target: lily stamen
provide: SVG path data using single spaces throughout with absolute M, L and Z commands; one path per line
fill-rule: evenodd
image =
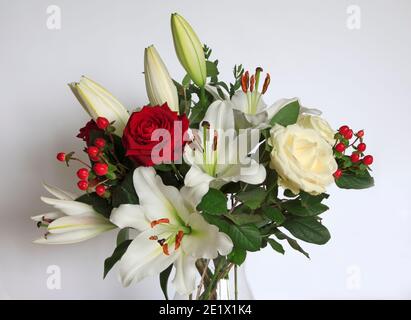
M 262 94 L 265 94 L 269 86 L 270 82 L 270 76 L 268 72 L 267 74 L 263 85 Z
M 250 84 L 249 73 L 247 70 L 243 75 L 241 81 L 241 86 L 244 93 L 247 93 L 248 89 Z
M 165 255 L 170 255 L 168 248 L 168 244 L 166 243 L 165 242 L 162 246 L 163 252 Z
M 161 219 L 155 220 L 150 223 L 151 228 L 154 228 L 156 225 L 161 224 L 166 224 L 170 223 L 169 219 L 167 218 L 163 218 Z
M 175 250 L 176 250 L 180 247 L 182 239 L 184 235 L 184 232 L 180 230 L 177 234 L 176 237 L 175 242 L 176 240 L 175 245 Z
M 154 235 L 152 236 L 151 237 L 150 235 L 149 240 L 158 240 L 158 237 Z

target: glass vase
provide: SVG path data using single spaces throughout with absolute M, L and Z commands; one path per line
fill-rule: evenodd
M 245 263 L 238 267 L 225 261 L 223 262 L 200 259 L 196 264 L 199 273 L 198 286 L 190 296 L 183 296 L 176 293 L 173 300 L 253 300 L 254 298 L 246 276 L 246 268 Z

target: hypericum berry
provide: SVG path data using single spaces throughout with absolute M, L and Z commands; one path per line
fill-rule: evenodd
M 88 182 L 83 180 L 82 180 L 78 182 L 77 185 L 79 189 L 84 191 L 88 189 Z
M 345 151 L 346 147 L 343 143 L 339 142 L 341 143 L 338 143 L 335 147 L 335 149 L 336 151 L 341 153 Z
M 89 175 L 89 173 L 88 169 L 84 168 L 82 168 L 78 170 L 77 173 L 78 178 L 82 180 L 87 180 Z
M 102 196 L 104 195 L 106 191 L 106 187 L 103 185 L 99 185 L 97 186 L 96 186 L 95 190 L 97 195 Z
M 364 130 L 361 130 L 357 132 L 356 135 L 358 138 L 362 138 L 364 135 Z
M 350 129 L 343 135 L 345 139 L 350 140 L 353 136 L 353 131 Z
M 61 153 L 58 153 L 56 157 L 58 161 L 64 162 L 65 160 L 66 154 L 63 152 L 59 152 Z
M 98 117 L 96 121 L 97 125 L 100 129 L 105 130 L 109 125 L 110 124 L 107 118 L 103 117 Z
M 355 153 L 353 153 L 350 158 L 351 160 L 351 162 L 356 163 L 360 160 L 360 158 L 359 154 Z
M 362 159 L 362 161 L 363 163 L 368 166 L 372 164 L 373 162 L 373 156 L 369 155 L 368 155 L 366 156 Z
M 106 143 L 106 141 L 102 138 L 96 138 L 94 142 L 95 146 L 101 149 L 105 147 Z
M 104 163 L 96 163 L 93 167 L 93 171 L 99 176 L 103 176 L 107 174 L 108 172 L 108 165 Z
M 336 178 L 334 179 L 338 179 L 342 176 L 342 172 L 343 173 L 341 169 L 337 169 L 334 173 L 333 176 Z
M 100 157 L 98 156 L 94 157 L 90 157 L 90 159 L 94 162 L 99 162 L 100 161 Z
M 347 125 L 344 125 L 339 128 L 339 133 L 344 136 L 350 129 Z
M 364 143 L 360 143 L 359 145 L 358 143 L 357 150 L 360 152 L 364 152 L 366 149 L 366 144 Z
M 87 152 L 91 159 L 92 158 L 96 158 L 99 153 L 99 149 L 95 146 L 91 146 L 87 148 Z

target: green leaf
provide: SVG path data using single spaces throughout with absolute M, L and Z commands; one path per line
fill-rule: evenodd
M 270 238 L 266 240 L 268 241 L 268 242 L 273 249 L 278 252 L 282 254 L 286 253 L 285 252 L 282 245 L 273 239 Z
M 95 193 L 91 193 L 89 194 L 85 194 L 76 199 L 76 201 L 91 205 L 95 211 L 107 218 L 109 218 L 110 214 L 111 214 L 112 208 L 106 199 L 103 198 L 99 196 Z
M 281 211 L 279 209 L 272 207 L 263 207 L 262 210 L 264 215 L 268 218 L 273 221 L 278 225 L 281 225 L 285 220 L 285 218 Z
M 186 74 L 183 79 L 182 81 L 182 85 L 185 87 L 188 87 L 191 81 L 191 79 L 189 75 L 187 74 Z
M 294 198 L 298 196 L 298 193 L 297 195 L 292 192 L 291 190 L 287 189 L 285 189 L 283 194 L 285 195 L 283 196 L 290 198 Z
M 219 190 L 211 188 L 210 188 L 208 192 L 204 195 L 199 205 L 197 206 L 198 210 L 203 211 L 209 214 L 214 215 L 221 215 L 226 213 L 227 211 L 227 199 L 225 195 Z
M 129 232 L 130 228 L 127 227 L 122 229 L 118 232 L 117 238 L 117 242 L 116 240 L 117 246 L 124 242 L 125 241 L 129 240 Z
M 293 100 L 295 101 L 292 101 L 281 109 L 281 110 L 277 112 L 271 120 L 270 123 L 272 125 L 278 124 L 284 126 L 295 124 L 297 121 L 300 110 L 300 106 L 298 100 Z
M 256 188 L 249 191 L 239 192 L 236 196 L 239 200 L 247 206 L 252 209 L 256 209 L 260 207 L 262 202 L 263 202 L 267 194 L 265 190 L 261 188 Z
M 277 229 L 274 233 L 276 237 L 280 240 L 287 240 L 287 241 L 291 248 L 303 254 L 309 259 L 311 259 L 310 258 L 309 254 L 305 251 L 303 249 L 298 243 L 296 240 L 288 236 L 279 230 Z
M 235 213 L 231 214 L 226 214 L 225 216 L 227 217 L 236 224 L 238 225 L 251 224 L 263 224 L 264 222 L 268 222 L 266 218 L 260 214 L 254 213 Z
M 238 226 L 232 223 L 225 218 L 211 215 L 203 214 L 204 218 L 210 223 L 216 225 L 221 231 L 225 233 L 231 238 L 233 242 L 235 247 L 246 250 L 251 251 L 258 251 L 261 246 L 261 235 L 259 230 L 256 226 L 251 224 Z
M 294 215 L 304 217 L 315 216 L 320 214 L 328 210 L 330 208 L 329 207 L 319 202 L 320 203 L 306 203 L 300 200 L 296 199 L 295 200 L 291 200 L 283 203 L 282 206 L 286 208 L 288 212 L 289 212 Z
M 277 198 L 278 194 L 278 176 L 275 170 L 268 170 L 266 180 L 265 182 L 267 191 L 268 194 L 275 198 Z
M 159 276 L 160 280 L 160 284 L 161 288 L 166 300 L 169 300 L 167 291 L 167 286 L 169 277 L 172 270 L 172 265 L 173 267 L 172 263 L 168 268 L 161 272 Z
M 373 186 L 374 186 L 374 180 L 366 170 L 363 175 L 350 173 L 344 173 L 340 178 L 336 180 L 336 184 L 339 188 L 348 189 L 362 189 L 369 188 Z
M 307 242 L 317 244 L 319 245 L 327 243 L 330 238 L 330 234 L 327 228 L 324 226 L 313 217 L 296 217 L 287 220 L 283 223 L 283 227 L 285 227 L 291 234 L 297 238 Z
M 131 171 L 125 176 L 124 180 L 120 184 L 113 188 L 112 195 L 112 204 L 114 208 L 118 207 L 122 204 L 138 204 L 139 200 L 137 194 L 136 194 L 133 182 L 133 171 Z
M 131 244 L 132 240 L 128 240 L 121 243 L 121 244 L 116 247 L 112 255 L 106 259 L 105 258 L 104 267 L 104 277 L 103 275 L 104 279 L 108 273 L 117 262 L 118 261 L 119 261 L 126 251 L 129 245 Z
M 207 61 L 206 60 L 206 65 L 207 77 L 216 77 L 219 73 L 217 66 L 215 62 Z
M 171 165 L 167 164 L 157 164 L 159 165 L 155 165 L 154 168 L 157 171 L 161 171 L 165 172 L 172 171 L 173 169 L 173 167 Z
M 232 251 L 227 257 L 229 261 L 239 266 L 244 262 L 246 258 L 247 252 L 246 250 L 234 247 Z

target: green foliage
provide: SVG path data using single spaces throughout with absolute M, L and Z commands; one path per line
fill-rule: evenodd
M 232 240 L 236 248 L 242 249 L 250 251 L 258 251 L 261 246 L 261 235 L 259 229 L 255 225 L 251 224 L 241 225 L 237 225 L 228 220 L 224 217 L 215 216 L 206 214 L 203 214 L 204 218 L 210 223 L 216 225 L 220 230 L 222 232 L 226 233 Z
M 267 193 L 263 188 L 255 188 L 248 191 L 244 191 L 236 194 L 236 198 L 238 199 L 247 206 L 252 209 L 256 209 L 259 208 L 266 197 Z
M 301 240 L 311 243 L 321 245 L 327 243 L 330 238 L 330 234 L 327 228 L 320 223 L 315 217 L 294 217 L 286 220 L 283 225 L 292 235 Z
M 130 228 L 126 227 L 126 228 L 121 229 L 118 233 L 116 242 L 117 246 L 126 241 L 129 240 L 129 234 Z
M 105 260 L 104 265 L 104 277 L 103 275 L 104 279 L 108 273 L 118 261 L 119 261 L 126 251 L 129 245 L 131 244 L 132 240 L 128 240 L 124 241 L 116 247 L 112 255 Z
M 228 260 L 239 266 L 244 262 L 246 258 L 247 252 L 246 250 L 235 247 L 234 247 L 232 251 L 227 257 Z
M 296 240 L 288 236 L 279 230 L 277 229 L 275 230 L 274 231 L 274 235 L 280 240 L 286 240 L 292 249 L 293 249 L 301 253 L 307 257 L 309 260 L 310 258 L 309 254 L 305 251 L 303 249 L 298 243 Z
M 166 300 L 169 300 L 168 295 L 168 288 L 167 290 L 168 281 L 172 268 L 173 265 L 171 264 L 168 268 L 161 272 L 159 276 L 160 282 L 160 286 L 164 295 Z
M 76 201 L 91 205 L 95 211 L 107 218 L 109 218 L 109 217 L 111 213 L 112 207 L 107 200 L 99 196 L 96 193 L 92 192 L 94 193 L 85 194 L 76 199 Z
M 117 186 L 113 187 L 112 192 L 112 206 L 116 208 L 122 204 L 138 204 L 139 200 L 134 188 L 133 179 L 133 171 L 130 171 L 124 178 L 124 180 Z
M 362 189 L 369 188 L 373 186 L 374 186 L 374 180 L 371 176 L 368 171 L 364 171 L 361 173 L 344 173 L 340 178 L 336 180 L 336 184 L 339 188 L 346 189 Z
M 200 203 L 197 207 L 197 209 L 211 215 L 221 215 L 226 213 L 227 211 L 227 199 L 225 195 L 219 190 L 211 188 L 210 188 L 208 192 L 203 197 Z
M 273 221 L 278 225 L 281 225 L 285 220 L 286 219 L 280 209 L 273 207 L 263 207 L 262 210 L 263 214 L 268 218 Z
M 271 120 L 270 123 L 272 125 L 278 124 L 284 126 L 295 124 L 297 121 L 300 110 L 300 106 L 298 100 L 296 100 L 291 102 L 287 105 L 282 108 L 279 112 L 277 112 Z
M 267 240 L 271 247 L 276 251 L 282 254 L 286 253 L 285 252 L 285 250 L 284 250 L 282 245 L 273 239 L 272 238 L 268 238 Z

